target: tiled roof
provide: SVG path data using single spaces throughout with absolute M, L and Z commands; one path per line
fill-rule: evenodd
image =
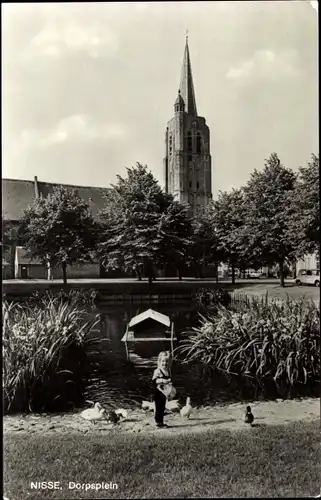
M 53 192 L 54 187 L 62 186 L 68 189 L 75 190 L 80 197 L 86 202 L 88 203 L 94 216 L 96 216 L 98 212 L 105 205 L 104 194 L 110 189 L 108 188 L 90 187 L 70 185 L 56 184 L 50 183 L 38 182 L 39 192 L 44 197 L 48 196 L 49 194 Z
M 22 216 L 23 212 L 33 201 L 35 197 L 35 185 L 34 181 L 7 179 L 2 179 L 2 212 L 4 220 L 17 220 Z M 48 196 L 48 194 L 53 192 L 54 187 L 62 186 L 68 189 L 76 190 L 79 196 L 88 203 L 94 216 L 96 216 L 98 212 L 104 205 L 104 195 L 110 188 L 89 187 L 72 185 L 49 183 L 41 182 L 37 181 L 39 193 L 44 197 Z
M 18 180 L 10 179 L 2 179 L 2 215 L 4 220 L 17 220 L 23 215 L 23 210 L 27 208 L 29 204 L 31 204 L 35 196 L 34 187 L 34 183 L 31 181 Z

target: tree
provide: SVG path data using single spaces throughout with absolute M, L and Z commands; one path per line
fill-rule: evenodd
M 29 208 L 24 211 L 24 215 L 20 221 L 19 234 L 26 249 L 29 254 L 40 259 L 47 267 L 56 267 L 61 266 L 63 271 L 63 282 L 67 284 L 67 265 L 76 262 L 86 262 L 93 261 L 98 232 L 98 228 L 87 204 L 74 192 L 58 186 L 47 198 L 37 198 Z
M 244 212 L 245 222 L 239 236 L 242 240 L 242 244 L 248 255 L 253 261 L 268 265 L 279 264 L 280 286 L 284 287 L 284 264 L 289 260 L 293 259 L 295 245 L 289 233 L 289 218 L 287 207 L 289 198 L 293 193 L 296 180 L 296 176 L 293 172 L 282 165 L 276 153 L 272 153 L 265 163 L 263 171 L 259 172 L 255 170 L 251 175 L 250 179 L 244 188 Z
M 4 220 L 2 217 L 2 237 L 3 253 L 6 254 L 10 252 L 10 250 L 15 244 L 17 240 L 17 231 L 18 233 L 17 225 L 13 222 L 9 220 Z
M 227 262 L 232 270 L 232 283 L 235 283 L 235 270 L 237 267 L 244 270 L 250 259 L 244 246 L 244 236 L 240 237 L 244 224 L 244 195 L 242 189 L 234 189 L 230 192 L 220 192 L 217 200 L 213 202 L 213 208 L 211 214 L 211 218 L 212 224 L 215 229 L 218 240 L 218 248 L 220 252 L 222 261 Z
M 173 264 L 176 268 L 178 272 L 179 279 L 182 280 L 182 268 L 187 262 L 189 253 L 192 243 L 192 221 L 188 214 L 189 208 L 187 204 L 183 204 L 173 200 L 164 213 L 162 213 L 160 219 L 160 235 L 161 233 L 160 247 L 161 261 L 165 266 L 169 263 Z
M 192 242 L 190 246 L 189 257 L 188 262 L 194 269 L 195 276 L 201 278 L 203 277 L 203 271 L 204 267 L 213 267 L 217 268 L 217 265 L 220 260 L 220 256 L 218 239 L 213 222 L 213 205 L 211 204 L 201 210 L 196 214 L 195 214 L 192 221 Z
M 164 193 L 152 173 L 147 171 L 147 167 L 138 163 L 133 167 L 127 169 L 127 178 L 123 178 L 118 174 L 118 183 L 112 186 L 106 197 L 106 205 L 99 215 L 102 226 L 99 248 L 99 254 L 105 267 L 113 269 L 119 268 L 127 272 L 135 272 L 140 280 L 145 272 L 150 282 L 156 278 L 153 267 L 163 262 L 162 252 L 164 237 L 161 231 L 161 215 L 164 214 L 173 201 L 172 196 Z
M 316 155 L 312 154 L 312 158 L 308 165 L 299 169 L 299 176 L 296 183 L 294 191 L 290 194 L 288 202 L 289 232 L 289 236 L 295 244 L 295 255 L 299 258 L 307 254 L 319 251 L 320 239 L 320 206 L 319 183 L 319 159 Z

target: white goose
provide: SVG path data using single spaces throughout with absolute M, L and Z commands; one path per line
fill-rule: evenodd
M 105 410 L 101 405 L 100 403 L 95 403 L 93 408 L 90 408 L 83 411 L 80 414 L 81 417 L 86 420 L 91 421 L 95 424 L 97 420 L 101 420 L 105 418 Z
M 180 410 L 180 413 L 181 417 L 185 418 L 189 418 L 191 414 L 192 410 L 191 402 L 190 401 L 190 397 L 187 397 L 186 401 L 186 405 Z

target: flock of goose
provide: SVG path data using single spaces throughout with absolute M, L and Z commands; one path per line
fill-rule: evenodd
M 109 410 L 107 411 L 98 401 L 97 403 L 89 402 L 94 405 L 93 407 L 85 410 L 80 413 L 80 416 L 84 419 L 95 423 L 100 420 L 106 420 L 111 423 L 116 424 L 121 420 L 126 420 L 128 417 L 128 413 L 126 409 Z
M 107 420 L 107 422 L 115 424 L 128 419 L 128 412 L 126 409 L 106 410 L 99 402 L 95 403 L 88 401 L 86 401 L 94 405 L 93 407 L 85 410 L 80 413 L 80 416 L 84 419 L 95 423 L 100 420 Z M 193 409 L 190 398 L 187 397 L 185 406 L 180 407 L 178 400 L 166 401 L 166 410 L 170 412 L 180 412 L 181 417 L 189 419 Z M 244 422 L 253 427 L 254 416 L 249 405 L 248 407 L 247 405 L 244 420 Z M 155 411 L 155 402 L 142 401 L 142 410 Z
M 125 409 L 107 410 L 98 402 L 94 403 L 90 401 L 86 401 L 94 406 L 84 410 L 80 413 L 81 418 L 82 418 L 93 423 L 95 423 L 100 420 L 105 420 L 110 423 L 117 424 L 121 421 L 128 420 L 128 411 Z M 181 408 L 177 400 L 167 401 L 166 405 L 166 409 L 171 412 L 180 412 L 181 417 L 185 418 L 189 418 L 192 412 L 192 408 L 189 396 L 186 401 L 186 405 Z M 147 410 L 154 411 L 155 407 L 155 402 L 142 401 L 142 409 Z

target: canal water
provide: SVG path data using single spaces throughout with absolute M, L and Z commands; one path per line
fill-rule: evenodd
M 99 323 L 92 335 L 100 340 L 87 349 L 91 366 L 85 390 L 85 400 L 103 403 L 106 407 L 140 407 L 143 400 L 151 401 L 153 391 L 151 380 L 153 371 L 156 367 L 157 355 L 160 350 L 169 349 L 169 342 L 166 346 L 161 342 L 129 344 L 129 359 L 126 353 L 125 343 L 120 341 L 126 330 L 126 326 L 131 318 L 149 308 L 148 304 L 142 305 L 124 304 L 104 306 L 99 309 Z M 199 364 L 185 364 L 175 358 L 172 369 L 172 378 L 177 391 L 177 398 L 183 403 L 188 395 L 194 405 L 211 405 L 217 403 L 223 404 L 235 402 L 306 396 L 318 396 L 318 387 L 309 387 L 301 384 L 291 388 L 287 386 L 279 387 L 271 380 L 259 383 L 248 377 L 227 375 L 205 367 Z M 157 304 L 153 308 L 162 313 L 170 316 L 175 325 L 175 333 L 183 340 L 187 330 L 199 323 L 199 310 L 196 306 L 189 303 L 170 304 Z

